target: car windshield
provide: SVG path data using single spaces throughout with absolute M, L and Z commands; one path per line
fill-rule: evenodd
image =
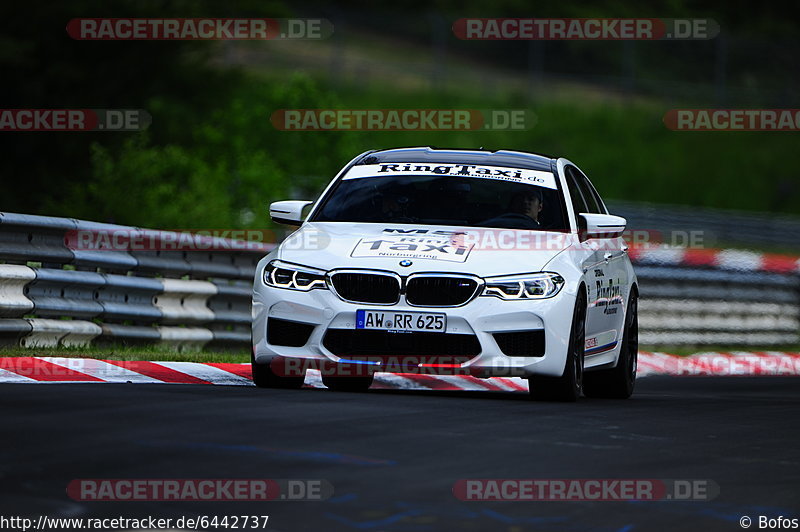
M 312 221 L 394 223 L 416 223 L 428 225 L 443 225 L 557 231 L 567 231 L 568 227 L 559 190 L 519 182 L 469 177 L 429 175 L 392 175 L 340 180 L 326 196 Z

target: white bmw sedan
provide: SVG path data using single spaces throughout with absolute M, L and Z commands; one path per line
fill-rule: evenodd
M 511 151 L 444 150 L 423 147 L 370 151 L 356 157 L 340 171 L 316 201 L 280 201 L 269 206 L 273 220 L 299 228 L 257 265 L 253 297 L 253 379 L 261 387 L 301 387 L 307 368 L 320 369 L 325 386 L 336 390 L 361 391 L 370 388 L 375 372 L 467 374 L 474 377 L 517 376 L 529 379 L 533 399 L 575 401 L 583 394 L 592 397 L 629 398 L 634 388 L 638 353 L 637 282 L 622 236 L 626 220 L 609 214 L 596 189 L 576 165 L 565 159 Z

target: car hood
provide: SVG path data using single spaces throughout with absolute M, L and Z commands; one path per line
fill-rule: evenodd
M 365 268 L 394 271 L 404 275 L 416 272 L 449 272 L 468 273 L 484 276 L 540 271 L 552 259 L 571 245 L 574 235 L 554 232 L 504 229 L 490 229 L 434 225 L 371 223 L 315 222 L 305 224 L 282 243 L 277 256 L 281 260 L 327 270 L 338 268 Z

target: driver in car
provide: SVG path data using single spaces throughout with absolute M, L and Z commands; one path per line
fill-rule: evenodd
M 526 190 L 518 192 L 513 195 L 509 204 L 508 212 L 494 218 L 482 222 L 482 225 L 493 227 L 500 227 L 514 229 L 541 229 L 539 217 L 543 207 L 543 199 L 541 191 L 536 188 L 528 187 Z
M 408 216 L 407 211 L 409 207 L 410 201 L 409 197 L 413 191 L 409 189 L 408 185 L 400 185 L 393 183 L 378 190 L 376 194 L 376 198 L 379 202 L 377 206 L 380 208 L 380 213 L 377 213 L 376 221 L 412 222 L 413 220 Z

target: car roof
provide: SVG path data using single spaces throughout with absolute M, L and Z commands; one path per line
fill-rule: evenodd
M 465 149 L 441 149 L 430 147 L 410 147 L 371 151 L 362 157 L 353 165 L 367 165 L 383 163 L 404 162 L 467 164 L 508 167 L 527 169 L 551 172 L 555 169 L 555 159 L 548 156 L 524 152 L 505 150 L 490 151 Z

